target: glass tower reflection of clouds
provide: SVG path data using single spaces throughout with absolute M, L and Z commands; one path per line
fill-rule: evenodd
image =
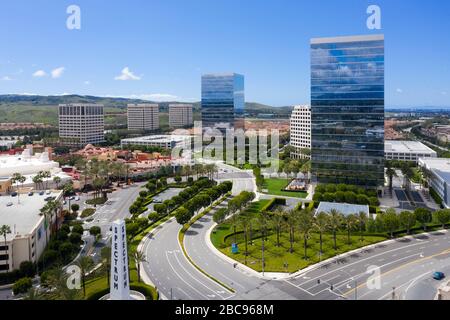
M 320 38 L 311 40 L 311 100 L 312 122 L 312 172 L 319 183 L 341 183 L 365 186 L 379 186 L 384 184 L 384 35 L 369 35 L 365 36 L 339 37 L 335 38 Z
M 244 128 L 243 119 L 245 101 L 244 88 L 244 76 L 236 73 L 231 73 L 227 74 L 207 74 L 202 76 L 202 96 L 201 100 L 202 118 L 202 123 L 203 127 L 226 129 L 227 128 Z

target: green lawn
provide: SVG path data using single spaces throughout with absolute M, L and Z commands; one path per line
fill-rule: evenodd
M 292 180 L 271 178 L 272 179 L 266 179 L 264 180 L 264 184 L 262 188 L 268 190 L 268 194 L 273 195 L 282 196 L 293 197 L 302 198 L 306 198 L 307 194 L 306 192 L 292 192 L 282 191 L 289 183 Z
M 312 234 L 308 241 L 307 260 L 304 259 L 304 244 L 302 236 L 299 233 L 295 234 L 294 250 L 293 254 L 289 252 L 290 247 L 289 234 L 285 231 L 280 238 L 280 247 L 277 247 L 276 233 L 270 235 L 265 242 L 265 272 L 295 272 L 308 266 L 337 255 L 343 253 L 378 242 L 386 240 L 386 237 L 366 236 L 362 242 L 357 234 L 352 236 L 350 246 L 347 242 L 347 235 L 337 235 L 337 252 L 333 247 L 333 240 L 332 236 L 327 234 L 323 236 L 323 254 L 321 258 L 319 256 L 320 247 L 318 234 Z M 221 225 L 211 237 L 212 243 L 224 254 L 242 263 L 245 263 L 243 234 L 239 233 L 237 239 L 239 250 L 238 254 L 231 254 L 231 244 L 234 240 L 230 227 L 226 225 Z M 261 248 L 262 240 L 258 238 L 253 241 L 253 245 L 248 245 L 249 254 L 247 257 L 247 265 L 258 272 L 262 272 L 262 255 Z M 254 235 L 260 237 L 259 232 Z M 288 267 L 283 267 L 286 262 Z

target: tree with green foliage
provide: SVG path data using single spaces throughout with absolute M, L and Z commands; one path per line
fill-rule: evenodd
M 428 223 L 430 223 L 432 220 L 432 215 L 431 211 L 425 208 L 417 208 L 414 212 L 416 219 L 421 225 L 424 231 L 426 232 L 426 228 Z
M 407 211 L 402 211 L 399 216 L 400 224 L 401 226 L 407 230 L 407 234 L 410 234 L 411 232 L 411 228 L 413 228 L 416 224 L 417 220 L 416 219 L 416 215 L 413 213 L 415 212 Z
M 358 221 L 356 216 L 354 214 L 350 214 L 344 217 L 344 224 L 347 231 L 347 244 L 350 245 L 351 245 L 351 232 L 355 226 L 356 226 Z
M 109 287 L 110 285 L 110 277 L 111 259 L 111 247 L 106 246 L 101 249 L 101 255 L 102 263 L 104 263 L 107 274 L 107 281 Z
M 140 273 L 140 269 L 141 263 L 146 262 L 146 257 L 144 253 L 140 251 L 137 251 L 133 253 L 133 257 L 135 262 L 137 266 L 138 283 L 142 282 L 141 281 Z
M 82 281 L 83 292 L 83 296 L 86 296 L 86 277 L 90 269 L 93 265 L 93 261 L 90 257 L 86 256 L 82 256 L 77 262 L 78 267 L 80 268 Z
M 319 212 L 321 213 L 318 213 L 314 220 L 314 227 L 315 231 L 319 233 L 320 254 L 323 254 L 323 234 L 328 230 L 329 226 L 329 216 L 328 214 L 324 212 Z
M 285 216 L 286 214 L 284 210 L 280 208 L 278 208 L 274 213 L 271 218 L 271 223 L 275 229 L 277 238 L 277 241 L 276 246 L 279 247 L 281 246 L 280 239 L 281 232 L 283 227 L 285 223 Z
M 303 234 L 304 248 L 304 260 L 308 259 L 307 251 L 308 245 L 308 239 L 309 239 L 314 226 L 314 214 L 311 212 L 307 210 L 301 210 L 298 214 L 297 225 L 298 223 L 298 228 L 300 233 Z
M 193 215 L 190 211 L 183 207 L 177 209 L 175 213 L 176 221 L 181 225 L 183 225 L 189 222 Z
M 343 222 L 343 217 L 342 213 L 341 213 L 335 209 L 331 209 L 329 215 L 329 226 L 333 236 L 334 249 L 336 252 L 337 248 L 337 233 L 342 226 Z
M 390 237 L 393 238 L 394 236 L 394 232 L 399 228 L 400 224 L 400 220 L 398 215 L 395 210 L 396 209 L 389 209 L 383 214 L 382 215 L 382 219 L 384 226 L 389 233 L 390 233 Z
M 252 219 L 248 216 L 243 214 L 240 214 L 238 218 L 238 225 L 242 228 L 244 235 L 244 246 L 245 250 L 244 253 L 245 265 L 247 265 L 248 247 L 248 237 L 250 228 L 252 223 Z
M 434 213 L 436 220 L 437 221 L 442 225 L 442 229 L 445 229 L 445 227 L 450 221 L 450 210 L 448 209 L 442 209 L 444 210 L 439 210 Z

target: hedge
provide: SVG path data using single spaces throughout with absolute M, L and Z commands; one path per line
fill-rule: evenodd
M 437 204 L 441 206 L 442 209 L 443 205 L 443 201 L 434 189 L 430 187 L 429 189 L 431 197 L 432 197 Z
M 272 208 L 276 205 L 286 205 L 286 199 L 284 198 L 272 198 L 266 205 L 261 208 L 261 212 L 267 211 L 271 211 Z

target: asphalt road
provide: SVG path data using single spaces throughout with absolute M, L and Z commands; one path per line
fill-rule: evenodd
M 346 299 L 392 299 L 392 288 L 396 286 L 395 299 L 433 299 L 438 285 L 443 283 L 429 279 L 435 270 L 446 272 L 450 264 L 450 237 L 448 232 L 439 232 L 382 243 L 370 248 L 362 249 L 344 258 L 335 259 L 324 265 L 287 279 L 270 280 L 262 279 L 242 267 L 234 268 L 232 263 L 213 253 L 204 240 L 207 232 L 213 224 L 210 213 L 198 221 L 186 235 L 185 244 L 188 254 L 200 267 L 211 275 L 235 289 L 236 293 L 228 298 L 233 299 L 299 299 L 303 300 Z M 175 250 L 180 250 L 176 241 L 179 226 L 172 223 L 162 227 L 154 239 L 147 243 L 146 252 L 149 262 L 145 268 L 156 285 L 165 295 L 169 287 L 176 287 L 179 292 L 191 292 L 187 294 L 180 294 L 176 298 L 187 299 L 205 299 L 200 293 L 204 294 L 206 277 L 201 274 L 195 269 L 189 269 L 189 264 L 180 251 L 176 252 L 176 258 L 172 256 Z M 380 272 L 379 285 L 369 289 L 366 281 L 375 274 L 367 272 L 374 266 L 378 267 Z M 180 269 L 191 272 L 181 274 L 181 278 L 176 275 Z M 207 296 L 208 299 L 216 299 L 220 297 Z

